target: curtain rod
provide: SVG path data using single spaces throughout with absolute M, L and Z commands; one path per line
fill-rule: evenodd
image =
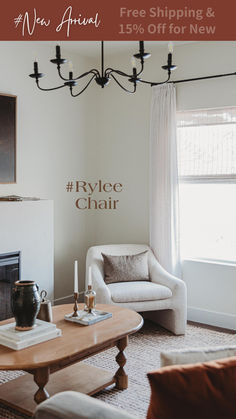
M 219 75 L 207 76 L 195 78 L 186 79 L 173 81 L 169 81 L 168 83 L 172 83 L 175 84 L 188 82 L 202 80 L 218 78 L 224 77 L 235 76 L 236 74 L 236 72 L 231 73 L 221 74 Z M 155 86 L 163 83 L 152 83 L 151 86 Z

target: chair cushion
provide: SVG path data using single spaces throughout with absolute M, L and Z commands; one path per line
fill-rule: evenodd
M 137 281 L 149 281 L 148 263 L 147 250 L 138 254 L 130 255 L 118 255 L 120 256 L 112 255 L 108 255 L 101 252 L 104 262 L 104 279 L 107 284 L 120 282 Z
M 111 297 L 114 302 L 121 303 L 131 302 L 150 301 L 170 298 L 172 296 L 172 292 L 168 287 L 154 283 L 145 281 L 131 281 L 133 282 L 128 282 L 109 284 L 108 287 L 111 293 Z
M 168 419 L 172 418 L 177 419 L 236 419 L 236 357 L 203 363 L 163 367 L 156 371 L 149 373 L 148 376 L 151 386 L 151 398 L 147 416 L 147 419 Z

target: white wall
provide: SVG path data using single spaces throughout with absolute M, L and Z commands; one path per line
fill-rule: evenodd
M 96 243 L 148 243 L 149 236 L 148 229 L 149 208 L 148 204 L 149 196 L 149 121 L 150 88 L 141 88 L 135 94 L 127 94 L 118 87 L 112 80 L 107 88 L 99 92 L 99 139 L 98 159 L 99 163 L 98 172 L 101 177 L 107 180 L 123 183 L 123 192 L 118 195 L 119 202 L 117 211 L 100 211 L 97 215 Z M 106 57 L 106 66 L 113 66 L 128 72 L 131 72 L 130 57 L 136 51 L 131 49 L 120 54 L 116 57 L 112 56 Z M 129 81 L 125 86 L 131 87 Z
M 236 328 L 235 288 L 236 289 L 235 281 L 236 275 L 236 266 L 232 264 L 224 264 L 213 262 L 187 260 L 183 262 L 183 276 L 188 288 L 188 316 L 189 320 L 197 321 L 203 323 L 234 329 Z

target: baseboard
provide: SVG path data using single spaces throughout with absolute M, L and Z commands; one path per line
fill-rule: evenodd
M 233 315 L 225 313 L 212 311 L 193 307 L 188 307 L 188 320 L 205 324 L 224 328 L 234 330 L 236 330 L 236 315 Z

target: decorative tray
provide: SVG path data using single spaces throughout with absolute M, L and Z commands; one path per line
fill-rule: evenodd
M 84 325 L 91 325 L 104 320 L 112 317 L 112 313 L 106 312 L 99 310 L 93 310 L 92 314 L 87 312 L 88 311 L 80 310 L 77 317 L 72 317 L 73 313 L 68 314 L 64 317 L 66 321 L 69 321 L 77 323 Z

